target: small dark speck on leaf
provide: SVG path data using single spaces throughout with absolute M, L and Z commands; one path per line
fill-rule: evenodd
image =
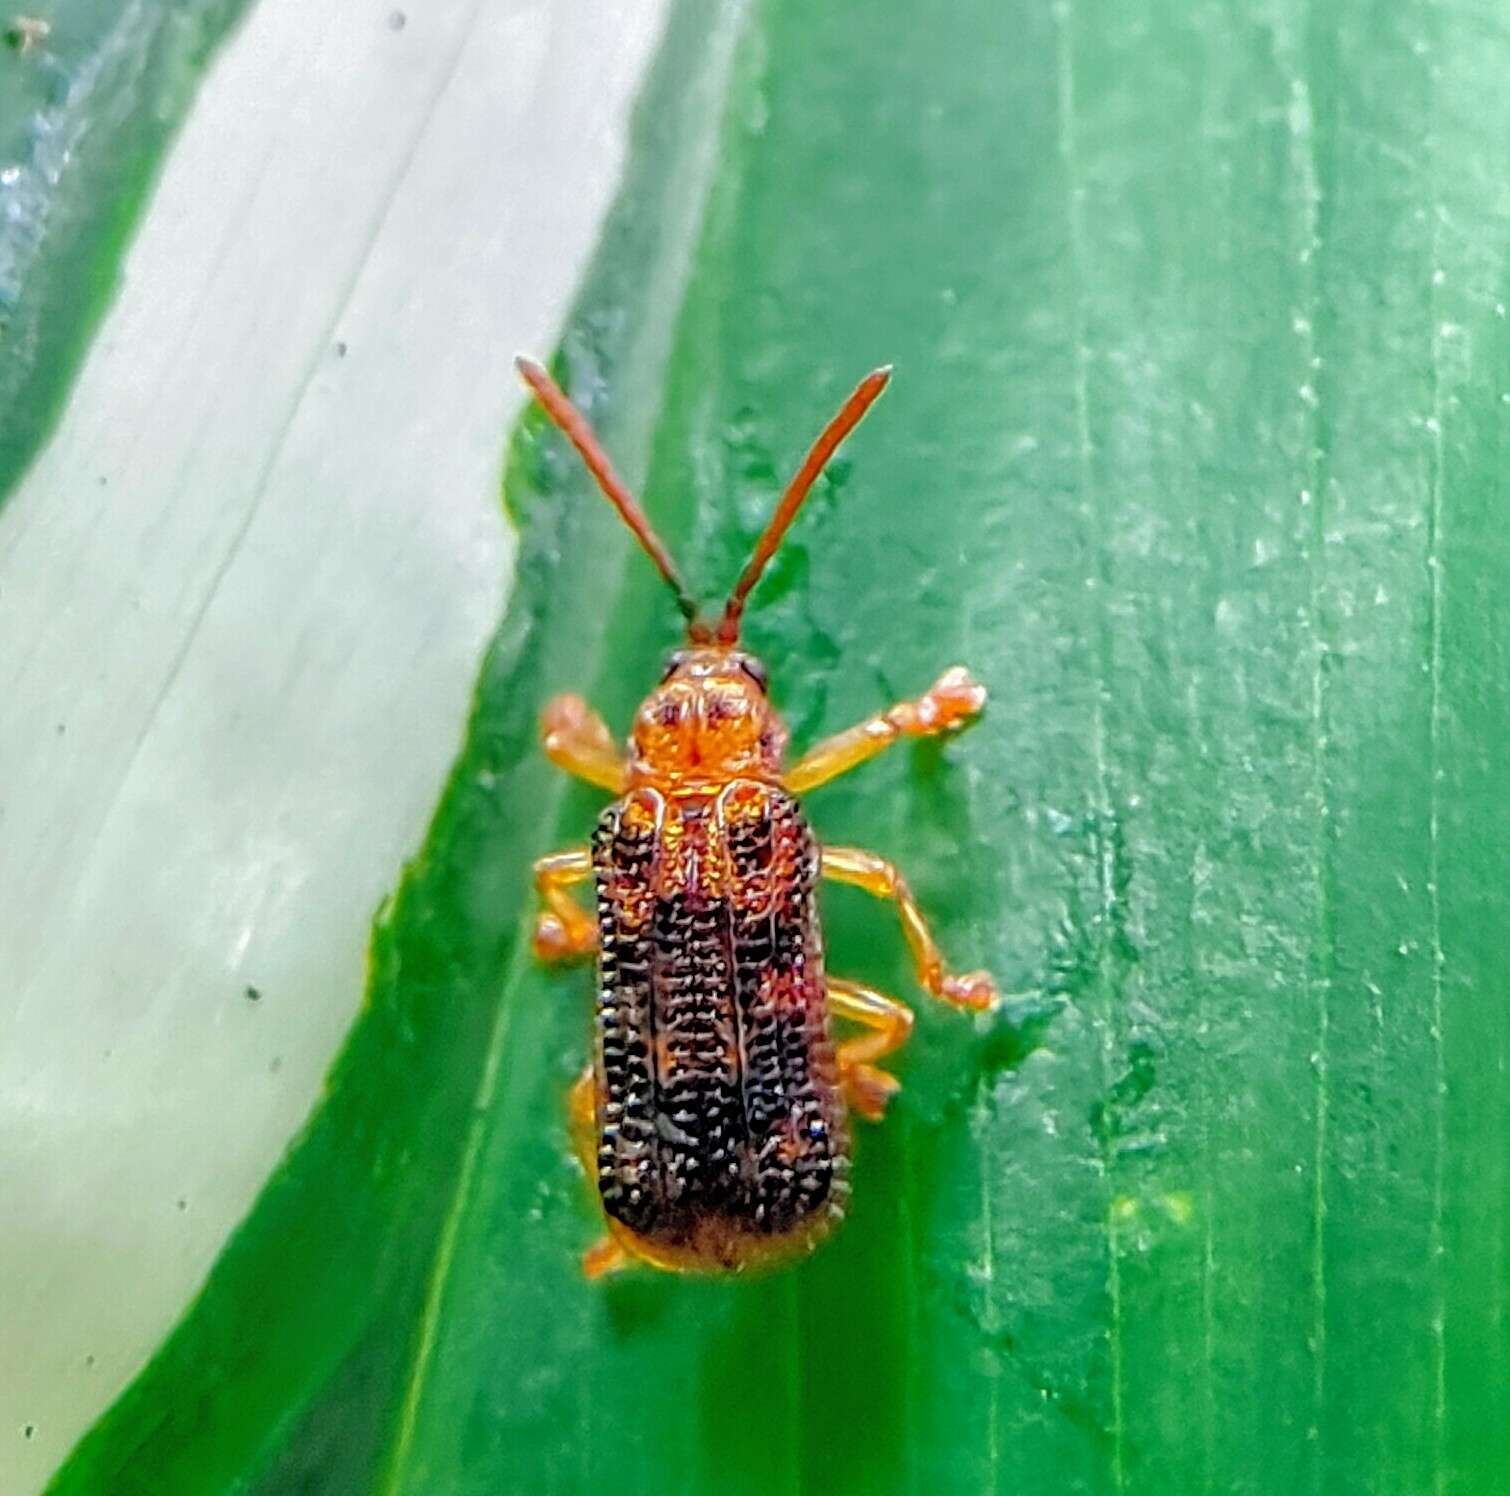
M 57 723 L 55 729 L 56 735 L 60 736 L 64 735 L 66 728 L 64 723 Z
M 830 461 L 825 470 L 824 477 L 830 491 L 837 494 L 850 479 L 854 466 L 853 460 L 846 458 L 835 458 Z
M 1004 1002 L 998 1010 L 980 1049 L 980 1068 L 983 1076 L 1016 1070 L 1034 1054 L 1047 1046 L 1049 1031 L 1062 1010 L 1062 1003 L 1046 997 L 1035 995 L 1022 1000 Z
M 334 345 L 334 352 L 338 358 L 344 358 L 348 351 L 348 346 L 346 342 L 338 340 Z
M 395 8 L 389 15 L 387 23 L 390 29 L 396 32 L 403 30 L 407 22 L 407 17 L 404 11 Z
M 175 1203 L 177 1208 L 181 1213 L 187 1210 L 188 1203 L 185 1198 L 179 1197 Z
M 94 1354 L 87 1354 L 84 1360 L 85 1368 L 93 1368 L 96 1363 L 96 1358 Z
M 249 1001 L 256 1002 L 260 1001 L 262 996 L 260 989 L 253 985 L 247 985 L 244 990 L 244 997 Z
M 31 1440 L 35 1433 L 35 1425 L 31 1423 L 24 1424 L 22 1432 L 25 1439 Z
M 1112 1086 L 1107 1096 L 1092 1107 L 1090 1117 L 1093 1134 L 1103 1143 L 1113 1143 L 1131 1132 L 1131 1117 L 1134 1110 L 1153 1088 L 1157 1079 L 1157 1055 L 1153 1046 L 1145 1040 L 1136 1040 L 1129 1046 L 1127 1070 Z
M 281 1070 L 282 1060 L 282 1056 L 276 1056 L 269 1062 L 269 1073 L 276 1074 Z

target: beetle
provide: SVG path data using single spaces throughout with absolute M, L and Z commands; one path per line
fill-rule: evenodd
M 660 682 L 638 709 L 625 754 L 617 748 L 603 719 L 575 694 L 555 697 L 541 716 L 544 752 L 562 769 L 614 794 L 591 843 L 551 854 L 533 864 L 541 906 L 534 928 L 534 952 L 546 962 L 597 956 L 597 994 L 593 1060 L 569 1092 L 569 1111 L 579 1157 L 597 1189 L 609 1233 L 583 1255 L 583 1271 L 591 1278 L 636 1262 L 682 1272 L 727 1272 L 780 1263 L 812 1250 L 842 1218 L 849 1193 L 849 1112 L 879 1122 L 900 1083 L 877 1063 L 907 1042 L 914 1018 L 906 1005 L 859 982 L 826 975 L 817 897 L 819 878 L 852 884 L 894 904 L 923 989 L 961 1010 L 982 1011 L 997 1000 L 987 973 L 951 974 L 905 879 L 889 861 L 861 849 L 819 846 L 796 797 L 866 761 L 899 739 L 952 732 L 980 714 L 986 694 L 963 667 L 947 669 L 921 697 L 895 705 L 786 762 L 787 729 L 770 701 L 767 669 L 739 645 L 740 622 L 749 595 L 827 461 L 886 387 L 889 367 L 868 374 L 822 432 L 787 488 L 717 621 L 703 618 L 664 546 L 577 409 L 541 365 L 521 357 L 516 368 L 671 588 L 687 624 L 687 644 L 671 653 Z M 591 879 L 597 888 L 595 919 L 570 891 Z M 862 1031 L 835 1044 L 829 1020 L 848 1020 Z

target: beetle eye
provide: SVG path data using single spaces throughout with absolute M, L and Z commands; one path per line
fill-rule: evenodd
M 762 693 L 768 693 L 769 683 L 769 676 L 765 667 L 758 661 L 750 657 L 745 657 L 740 660 L 740 667 L 755 683 Z

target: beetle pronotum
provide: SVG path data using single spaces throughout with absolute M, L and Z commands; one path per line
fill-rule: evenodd
M 687 621 L 687 646 L 672 653 L 660 683 L 638 710 L 625 756 L 598 715 L 579 696 L 557 696 L 543 713 L 544 751 L 559 767 L 613 793 L 592 843 L 542 857 L 533 869 L 542 904 L 533 944 L 543 960 L 597 956 L 598 988 L 593 1062 L 572 1088 L 569 1108 L 584 1166 L 598 1188 L 609 1234 L 583 1256 L 584 1271 L 594 1277 L 635 1260 L 681 1271 L 728 1271 L 794 1256 L 815 1246 L 842 1216 L 848 1192 L 848 1110 L 879 1121 L 899 1083 L 876 1063 L 906 1043 L 913 1015 L 902 1002 L 857 982 L 826 975 L 815 888 L 820 877 L 855 885 L 894 903 L 923 988 L 956 1008 L 981 1011 L 997 998 L 988 974 L 951 975 L 904 878 L 890 862 L 865 850 L 818 845 L 795 797 L 873 757 L 900 738 L 943 734 L 972 720 L 986 696 L 962 666 L 947 670 L 929 690 L 818 744 L 787 765 L 787 730 L 768 698 L 768 672 L 738 645 L 742 611 L 757 581 L 823 467 L 888 382 L 889 368 L 867 375 L 817 440 L 782 497 L 717 620 L 702 617 L 667 551 L 577 410 L 542 367 L 521 357 L 518 370 L 655 564 Z M 595 920 L 567 890 L 592 877 L 597 885 Z M 862 1031 L 834 1045 L 829 1019 L 852 1021 Z

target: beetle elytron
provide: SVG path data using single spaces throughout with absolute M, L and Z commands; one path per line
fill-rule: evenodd
M 907 884 L 890 862 L 859 849 L 818 846 L 795 797 L 867 760 L 899 738 L 947 733 L 978 715 L 986 695 L 963 668 L 948 669 L 926 693 L 840 733 L 786 765 L 787 730 L 768 699 L 766 669 L 737 645 L 746 600 L 823 466 L 886 385 L 889 369 L 869 374 L 822 433 L 787 489 L 717 622 L 703 619 L 661 542 L 578 412 L 542 367 L 522 358 L 517 368 L 671 587 L 688 625 L 688 645 L 672 653 L 661 682 L 638 709 L 625 757 L 602 720 L 579 696 L 556 697 L 543 714 L 544 750 L 558 766 L 615 794 L 591 844 L 542 857 L 533 868 L 542 903 L 534 949 L 546 961 L 597 955 L 598 989 L 593 1062 L 571 1090 L 571 1117 L 584 1166 L 597 1185 L 609 1233 L 583 1256 L 590 1278 L 638 1260 L 670 1270 L 720 1272 L 779 1261 L 812 1249 L 842 1216 L 848 1192 L 848 1110 L 879 1121 L 899 1082 L 875 1063 L 904 1044 L 913 1025 L 910 1008 L 860 983 L 826 975 L 815 889 L 820 876 L 893 900 L 923 988 L 966 1011 L 989 1008 L 997 991 L 986 973 L 950 974 Z M 591 878 L 597 883 L 596 920 L 567 891 Z M 837 1044 L 830 1038 L 829 1017 L 851 1021 L 864 1031 Z

